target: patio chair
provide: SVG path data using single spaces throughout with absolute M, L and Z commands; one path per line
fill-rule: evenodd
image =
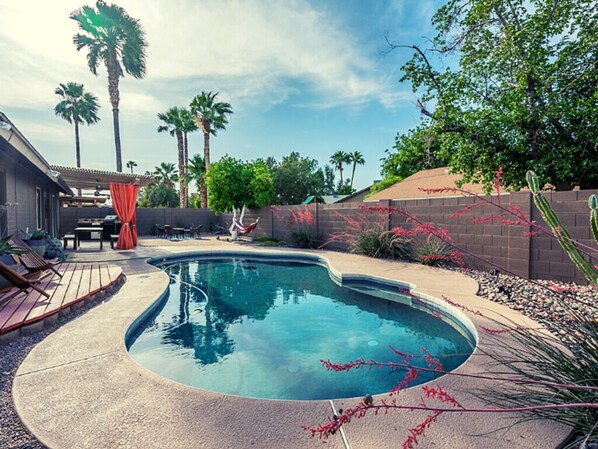
M 23 254 L 17 255 L 21 262 L 28 272 L 32 274 L 48 270 L 52 271 L 60 277 L 64 276 L 53 267 L 63 262 L 60 261 L 56 262 L 51 262 L 44 259 L 36 253 L 24 242 L 18 236 L 13 236 L 11 240 L 16 247 L 29 251 Z
M 200 225 L 199 225 L 195 227 L 191 226 L 190 229 L 190 238 L 194 238 L 201 237 L 201 230 L 203 226 L 201 223 Z
M 46 297 L 50 298 L 50 295 L 42 289 L 35 285 L 37 283 L 42 279 L 40 278 L 33 278 L 24 276 L 19 273 L 8 266 L 2 262 L 0 262 L 0 276 L 2 276 L 11 284 L 19 290 L 16 294 L 17 294 L 23 291 L 26 292 L 30 287 Z
M 172 239 L 174 235 L 174 231 L 171 225 L 164 225 L 164 232 L 165 238 Z
M 160 226 L 159 224 L 155 224 L 155 225 L 158 235 L 159 238 L 162 238 L 166 236 L 165 231 L 165 230 L 164 226 Z

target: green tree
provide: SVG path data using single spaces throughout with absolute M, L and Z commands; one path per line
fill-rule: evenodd
M 85 123 L 89 125 L 96 123 L 100 120 L 97 114 L 99 108 L 98 99 L 91 93 L 85 92 L 83 84 L 70 82 L 66 84 L 60 83 L 54 93 L 62 99 L 54 108 L 54 113 L 59 117 L 65 120 L 70 124 L 74 124 L 75 130 L 76 156 L 76 167 L 81 168 L 79 124 Z
M 179 203 L 178 195 L 174 187 L 164 184 L 151 184 L 146 186 L 141 190 L 139 202 L 138 201 L 139 207 L 151 208 L 160 207 L 176 207 Z
M 324 186 L 322 194 L 325 195 L 331 195 L 335 193 L 335 187 L 334 183 L 335 181 L 335 177 L 334 168 L 327 164 L 324 167 Z
M 351 189 L 353 189 L 354 176 L 357 164 L 358 165 L 363 165 L 365 164 L 365 160 L 361 152 L 357 151 L 353 151 L 355 152 L 348 153 L 348 159 L 347 157 L 348 163 L 352 163 L 352 171 L 350 185 Z
M 431 125 L 427 124 L 423 124 L 405 134 L 397 134 L 393 150 L 386 150 L 387 156 L 382 159 L 383 163 L 381 174 L 385 179 L 392 179 L 396 182 L 422 170 L 447 166 L 450 160 L 450 155 L 447 150 L 447 145 L 440 145 L 446 135 L 435 131 Z
M 265 162 L 272 174 L 276 191 L 276 196 L 275 200 L 276 204 L 287 205 L 301 204 L 309 195 L 315 195 L 317 198 L 325 194 L 325 180 L 324 173 L 321 169 L 317 160 L 306 157 L 302 157 L 298 152 L 291 152 L 288 156 L 284 156 L 280 163 L 270 159 Z
M 338 186 L 338 190 L 342 189 L 344 185 L 343 172 L 344 167 L 343 164 L 349 163 L 349 156 L 347 152 L 341 151 L 337 151 L 330 157 L 330 162 L 338 171 L 339 169 L 340 178 Z
M 185 123 L 184 110 L 177 107 L 172 107 L 164 113 L 158 113 L 157 116 L 164 123 L 157 128 L 158 132 L 169 132 L 171 136 L 175 136 L 177 141 L 178 153 L 178 178 L 180 186 L 180 207 L 184 208 L 188 207 L 188 200 L 187 181 L 185 175 L 185 150 L 183 133 L 184 135 Z
M 238 207 L 258 208 L 263 207 L 271 203 L 275 195 L 275 190 L 272 177 L 265 163 L 261 160 L 245 163 L 227 155 L 217 162 L 213 164 L 205 176 L 208 192 L 208 206 L 217 213 L 231 211 L 233 206 Z
M 205 185 L 205 163 L 203 158 L 199 154 L 195 154 L 189 161 L 186 172 L 187 182 L 195 182 L 198 192 L 200 192 L 200 207 L 204 208 L 207 207 L 207 191 Z M 196 204 L 194 207 L 198 207 Z
M 178 176 L 176 175 L 176 171 L 175 164 L 171 163 L 163 162 L 153 170 L 152 174 L 154 177 L 156 184 L 163 184 L 170 188 L 174 188 L 175 182 L 178 181 Z
M 140 79 L 144 77 L 146 68 L 145 61 L 145 50 L 147 45 L 144 32 L 138 20 L 130 17 L 124 9 L 114 4 L 107 4 L 101 0 L 97 0 L 95 9 L 89 6 L 84 6 L 70 14 L 70 18 L 77 22 L 81 33 L 76 34 L 72 39 L 78 51 L 84 48 L 88 49 L 87 60 L 90 71 L 97 76 L 97 71 L 101 62 L 105 65 L 108 75 L 108 89 L 113 112 L 113 120 L 116 156 L 116 167 L 118 172 L 122 172 L 122 161 L 119 118 L 119 103 L 120 99 L 119 82 L 125 71 L 135 78 Z
M 598 33 L 598 18 L 595 1 L 581 0 L 493 0 L 473 2 L 465 0 L 449 0 L 432 18 L 438 34 L 433 38 L 433 52 L 414 46 L 391 46 L 412 48 L 414 55 L 403 67 L 404 77 L 421 96 L 418 105 L 423 115 L 431 119 L 435 132 L 444 136 L 440 143 L 443 151 L 450 155 L 450 166 L 456 171 L 463 173 L 465 182 L 482 180 L 489 186 L 497 169 L 504 167 L 503 180 L 508 187 L 517 188 L 524 186 L 526 170 L 534 170 L 540 178 L 562 189 L 577 185 L 583 188 L 598 187 L 598 128 L 595 121 L 598 114 Z M 437 104 L 434 111 L 427 108 L 427 103 Z
M 131 172 L 132 175 L 133 173 L 133 168 L 138 166 L 138 165 L 135 161 L 131 160 L 129 160 L 126 164 L 127 168 L 130 168 Z
M 218 130 L 224 130 L 228 122 L 228 118 L 233 112 L 230 103 L 216 101 L 217 93 L 202 91 L 200 94 L 194 97 L 190 104 L 190 111 L 197 128 L 203 133 L 204 139 L 204 157 L 207 173 L 210 169 L 210 135 L 216 135 Z

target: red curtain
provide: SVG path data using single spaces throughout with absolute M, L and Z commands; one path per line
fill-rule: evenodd
M 110 183 L 110 190 L 112 198 L 113 206 L 118 217 L 122 224 L 117 245 L 119 249 L 125 250 L 133 248 L 137 243 L 136 218 L 136 203 L 139 187 L 131 184 L 116 184 Z

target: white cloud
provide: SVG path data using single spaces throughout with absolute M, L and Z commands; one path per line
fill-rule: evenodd
M 359 40 L 343 27 L 339 20 L 313 8 L 304 0 L 281 1 L 273 0 L 221 1 L 171 0 L 121 0 L 117 2 L 132 16 L 141 20 L 149 41 L 147 78 L 143 81 L 134 80 L 135 94 L 123 90 L 123 101 L 141 108 L 160 108 L 171 103 L 191 89 L 221 90 L 223 98 L 234 103 L 237 108 L 258 102 L 265 106 L 280 103 L 292 96 L 300 97 L 304 103 L 307 97 L 299 94 L 298 85 L 308 93 L 317 94 L 318 99 L 309 105 L 320 107 L 361 104 L 377 100 L 386 106 L 403 95 L 385 76 L 377 72 L 374 57 L 363 53 Z M 72 37 L 77 31 L 76 23 L 68 18 L 69 14 L 83 4 L 80 0 L 56 0 L 45 2 L 33 0 L 0 0 L 0 47 L 11 62 L 0 72 L 0 85 L 11 87 L 0 90 L 0 104 L 17 104 L 21 106 L 54 105 L 55 99 L 51 93 L 58 83 L 70 80 L 82 82 L 102 100 L 102 107 L 108 108 L 104 70 L 97 78 L 90 74 L 86 66 L 85 51 L 77 52 L 72 43 Z M 174 98 L 157 99 L 156 87 L 168 85 Z
M 64 122 L 64 126 L 59 126 L 49 125 L 44 123 L 27 120 L 19 120 L 18 127 L 19 131 L 23 133 L 31 141 L 41 140 L 51 142 L 57 142 L 61 143 L 73 141 L 74 142 L 74 127 Z

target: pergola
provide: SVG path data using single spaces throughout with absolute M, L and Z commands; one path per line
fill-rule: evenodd
M 72 189 L 91 189 L 95 191 L 95 197 L 99 197 L 102 190 L 109 190 L 112 200 L 112 206 L 122 224 L 117 243 L 117 248 L 125 250 L 133 248 L 137 243 L 136 216 L 136 203 L 138 192 L 140 187 L 147 185 L 153 181 L 153 176 L 115 172 L 52 165 L 52 176 L 63 180 Z M 90 198 L 79 197 L 84 202 Z M 68 200 L 73 201 L 74 197 Z
M 136 174 L 97 170 L 93 169 L 70 167 L 55 165 L 51 165 L 52 170 L 56 172 L 56 176 L 61 177 L 71 189 L 92 190 L 99 192 L 105 190 L 109 190 L 110 183 L 125 184 L 134 184 L 140 187 L 146 186 L 153 181 L 153 177 L 149 175 Z

